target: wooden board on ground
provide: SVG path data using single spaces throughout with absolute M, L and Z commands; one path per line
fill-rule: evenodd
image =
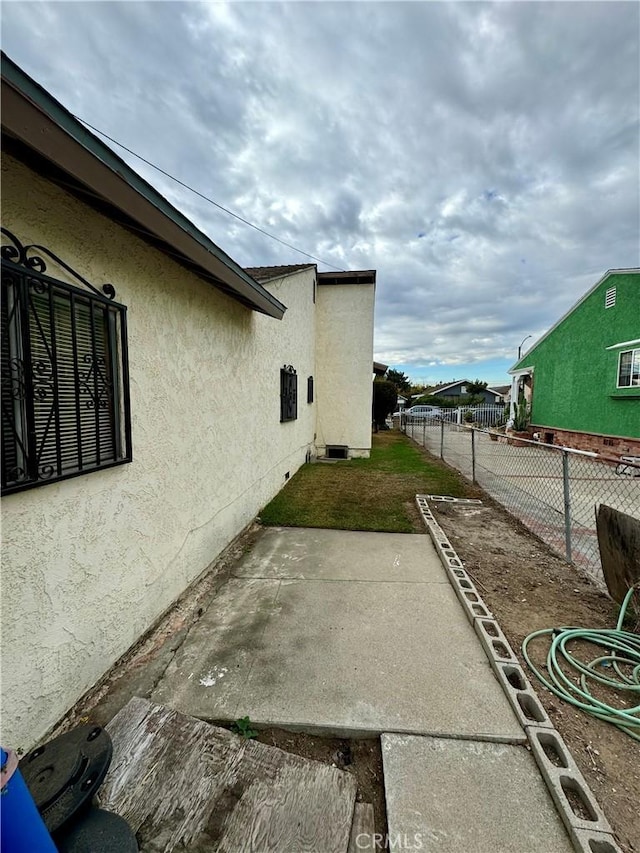
M 356 796 L 356 780 L 346 772 L 240 737 L 224 729 L 135 697 L 117 715 L 107 727 L 114 745 L 113 761 L 99 794 L 100 806 L 120 814 L 136 833 L 141 853 L 166 853 L 188 850 L 192 853 L 232 853 L 281 851 L 347 853 Z
M 375 827 L 375 818 L 373 805 L 366 803 L 356 803 L 355 806 L 348 853 L 359 853 L 362 849 L 376 850 Z
M 601 504 L 598 509 L 596 521 L 599 546 L 604 577 L 610 594 L 615 601 L 621 604 L 629 588 L 640 581 L 640 520 L 605 505 Z

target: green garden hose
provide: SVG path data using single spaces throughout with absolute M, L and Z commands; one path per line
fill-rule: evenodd
M 627 708 L 614 707 L 596 698 L 589 688 L 589 680 L 616 690 L 620 696 L 630 693 L 633 702 L 640 698 L 640 635 L 622 630 L 627 608 L 634 592 L 640 592 L 640 584 L 635 584 L 627 593 L 622 604 L 615 629 L 590 629 L 567 627 L 538 630 L 528 635 L 522 643 L 522 651 L 527 664 L 537 677 L 550 691 L 563 700 L 602 720 L 612 723 L 635 739 L 640 741 L 640 704 Z M 527 649 L 531 641 L 546 634 L 552 637 L 546 660 L 547 677 L 530 660 Z M 569 651 L 568 645 L 575 641 L 584 641 L 600 647 L 607 652 L 588 663 L 582 662 Z M 572 669 L 580 673 L 579 685 L 565 673 Z M 615 675 L 609 673 L 612 669 Z

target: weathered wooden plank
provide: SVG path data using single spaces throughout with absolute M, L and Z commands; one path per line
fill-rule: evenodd
M 241 737 L 223 729 L 138 698 L 133 698 L 107 726 L 115 747 L 112 764 L 100 792 L 100 804 L 124 817 L 136 833 L 141 853 L 170 853 L 175 850 L 203 853 L 308 853 L 346 853 L 349 842 L 357 784 L 350 774 Z
M 375 818 L 373 805 L 366 803 L 355 803 L 348 853 L 361 853 L 362 850 L 373 850 L 380 849 L 381 845 L 376 848 L 376 839 L 374 839 L 375 829 Z
M 601 503 L 598 509 L 596 521 L 599 547 L 604 577 L 611 597 L 620 604 L 631 586 L 640 581 L 640 520 L 639 520 Z

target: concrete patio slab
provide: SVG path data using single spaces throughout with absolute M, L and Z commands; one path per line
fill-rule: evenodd
M 383 734 L 381 739 L 383 756 L 387 813 L 390 840 L 403 838 L 405 848 L 442 853 L 571 853 L 573 847 L 531 755 L 521 746 L 439 738 Z
M 424 534 L 408 534 L 376 533 L 305 528 L 284 528 L 275 527 L 265 529 L 260 539 L 234 572 L 236 577 L 350 580 L 448 583 L 447 579 L 434 549 L 425 549 Z
M 429 536 L 407 536 L 408 560 L 393 534 L 387 543 L 384 534 L 352 534 L 339 531 L 324 531 L 325 552 L 334 555 L 313 575 L 313 561 L 305 558 L 304 579 L 287 577 L 296 542 L 303 542 L 304 531 L 291 529 L 268 538 L 269 568 L 275 578 L 235 577 L 225 584 L 199 622 L 192 628 L 151 698 L 184 713 L 211 721 L 249 716 L 256 723 L 332 733 L 418 732 L 456 737 L 524 742 L 525 736 L 439 563 Z M 262 570 L 255 550 L 241 561 L 238 572 Z M 399 548 L 400 559 L 390 580 L 379 580 L 389 569 L 389 557 Z M 357 540 L 365 539 L 367 560 L 358 560 Z M 417 580 L 420 552 L 423 556 L 425 581 Z M 376 548 L 369 547 L 369 536 L 376 540 Z

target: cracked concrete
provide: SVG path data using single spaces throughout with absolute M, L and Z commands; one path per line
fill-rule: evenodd
M 199 623 L 178 650 L 150 699 L 206 721 L 225 721 L 248 715 L 255 724 L 345 735 L 400 731 L 518 742 L 526 739 L 456 598 L 429 538 L 421 535 L 390 534 L 327 530 L 270 528 L 241 560 Z
M 450 585 L 429 537 L 319 530 L 258 528 L 236 543 L 230 555 L 190 589 L 144 640 L 68 715 L 59 731 L 80 721 L 85 713 L 104 726 L 135 694 L 208 721 L 232 720 L 247 714 L 256 726 L 276 726 L 319 734 L 382 736 L 390 834 L 419 833 L 423 849 L 461 850 L 472 841 L 478 851 L 569 850 L 566 834 L 524 744 L 525 736 Z

